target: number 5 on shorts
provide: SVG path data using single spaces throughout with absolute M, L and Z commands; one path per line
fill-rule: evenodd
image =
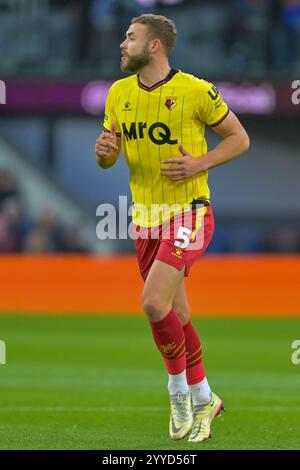
M 192 230 L 182 226 L 180 226 L 177 234 L 176 239 L 182 239 L 185 241 L 181 242 L 177 240 L 174 243 L 174 245 L 182 249 L 187 248 L 190 242 L 190 236 L 192 232 Z

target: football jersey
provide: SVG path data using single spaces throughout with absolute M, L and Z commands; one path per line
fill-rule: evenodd
M 229 110 L 216 87 L 211 83 L 171 68 L 169 75 L 163 80 L 150 87 L 143 85 L 138 74 L 116 81 L 111 87 L 107 98 L 104 121 L 105 130 L 110 131 L 112 122 L 116 123 L 117 133 L 121 138 L 122 149 L 130 174 L 130 186 L 134 205 L 132 215 L 134 223 L 143 227 L 149 227 L 161 224 L 194 200 L 201 199 L 209 200 L 210 196 L 207 171 L 181 181 L 172 182 L 160 173 L 163 160 L 180 157 L 184 158 L 177 147 L 182 144 L 185 150 L 195 157 L 200 158 L 207 153 L 207 144 L 205 138 L 205 125 L 212 127 L 222 122 L 228 114 Z M 162 207 L 161 211 L 157 210 L 157 206 Z

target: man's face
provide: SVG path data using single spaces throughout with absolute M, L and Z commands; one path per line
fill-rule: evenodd
M 149 39 L 146 25 L 136 23 L 131 25 L 126 34 L 126 39 L 120 44 L 121 54 L 122 54 L 121 61 L 121 70 L 125 72 L 130 71 L 135 72 L 139 70 L 143 67 L 149 64 L 151 56 L 149 52 Z

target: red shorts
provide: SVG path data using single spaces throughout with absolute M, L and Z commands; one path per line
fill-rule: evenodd
M 179 213 L 166 223 L 158 227 L 152 228 L 143 228 L 135 225 L 136 238 L 135 241 L 135 247 L 140 270 L 142 276 L 145 281 L 154 260 L 159 260 L 176 268 L 181 271 L 185 267 L 185 276 L 188 276 L 191 266 L 206 250 L 213 236 L 214 228 L 214 219 L 211 206 L 206 206 L 186 212 Z

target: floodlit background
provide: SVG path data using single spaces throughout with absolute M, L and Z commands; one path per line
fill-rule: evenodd
M 298 177 L 300 171 L 299 148 L 300 105 L 292 104 L 292 82 L 300 77 L 300 2 L 284 0 L 173 1 L 135 0 L 38 0 L 8 1 L 0 0 L 0 42 L 1 52 L 0 79 L 6 83 L 7 104 L 0 107 L 0 252 L 50 253 L 55 252 L 120 252 L 132 250 L 132 244 L 119 241 L 98 243 L 94 235 L 96 206 L 103 202 L 117 203 L 119 195 L 129 195 L 127 169 L 121 157 L 115 168 L 104 173 L 94 164 L 94 140 L 101 131 L 103 111 L 108 88 L 111 82 L 123 76 L 119 68 L 119 45 L 132 17 L 148 11 L 169 15 L 176 22 L 178 29 L 178 43 L 171 59 L 172 66 L 217 83 L 224 98 L 248 130 L 253 145 L 247 156 L 210 173 L 212 200 L 217 218 L 216 233 L 210 252 L 266 252 L 295 253 L 300 251 L 299 213 L 300 188 Z M 206 135 L 211 147 L 217 139 L 209 129 Z
M 142 287 L 131 240 L 98 240 L 96 207 L 104 202 L 118 206 L 119 195 L 127 195 L 130 204 L 127 168 L 121 155 L 113 169 L 105 171 L 96 166 L 94 155 L 95 140 L 101 131 L 106 97 L 111 82 L 124 76 L 119 70 L 120 54 L 119 47 L 132 17 L 148 12 L 166 15 L 175 21 L 178 31 L 178 44 L 170 59 L 171 66 L 215 83 L 229 106 L 238 116 L 251 138 L 251 147 L 248 153 L 227 165 L 211 170 L 209 178 L 216 223 L 215 236 L 206 256 L 194 266 L 187 286 L 193 315 L 207 318 L 195 320 L 206 347 L 208 368 L 212 383 L 227 400 L 232 411 L 219 426 L 216 439 L 207 448 L 295 448 L 299 446 L 300 366 L 291 362 L 292 342 L 300 338 L 299 317 L 300 253 L 300 91 L 300 0 L 0 0 L 0 339 L 6 343 L 6 365 L 0 365 L 4 388 L 1 411 L 5 414 L 2 426 L 5 430 L 1 448 L 172 448 L 167 435 L 168 406 L 165 396 L 165 377 L 161 361 L 152 343 L 148 326 L 141 314 L 140 296 Z M 210 149 L 218 142 L 217 136 L 208 129 L 206 135 Z M 132 409 L 137 410 L 136 425 L 132 425 Z M 118 433 L 121 425 L 127 438 L 122 440 Z

